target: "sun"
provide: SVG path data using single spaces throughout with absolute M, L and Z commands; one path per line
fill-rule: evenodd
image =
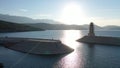
M 79 25 L 84 24 L 86 23 L 85 18 L 86 18 L 85 14 L 83 10 L 80 6 L 80 5 L 74 2 L 69 2 L 71 3 L 66 4 L 63 8 L 60 15 L 60 21 L 64 23 L 65 24 L 66 24 L 70 25 L 75 24 Z

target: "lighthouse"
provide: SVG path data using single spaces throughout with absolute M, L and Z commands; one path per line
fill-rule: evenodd
M 95 36 L 94 30 L 94 26 L 93 22 L 91 22 L 89 27 L 89 31 L 88 36 L 93 37 Z

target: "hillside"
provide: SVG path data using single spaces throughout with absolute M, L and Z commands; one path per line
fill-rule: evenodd
M 120 26 L 109 25 L 109 26 L 102 27 L 106 30 L 120 30 Z
M 0 14 L 0 20 L 9 21 L 9 22 L 22 23 L 46 23 L 55 24 L 59 24 L 61 23 L 50 19 L 33 19 L 28 17 L 18 16 L 11 15 L 5 14 Z
M 51 30 L 69 30 L 73 29 L 78 30 L 86 30 L 90 27 L 89 26 L 88 24 L 84 25 L 69 25 L 61 24 L 61 22 L 56 21 L 48 19 L 33 19 L 28 17 L 16 16 L 4 14 L 0 14 L 0 20 L 2 20 L 12 22 L 21 23 L 26 25 L 28 26 L 26 27 L 31 26 L 30 29 L 32 27 L 36 28 L 40 28 L 38 30 L 42 28 L 42 29 Z M 120 26 L 108 25 L 103 27 L 96 25 L 95 24 L 95 29 L 98 30 L 120 30 Z M 25 27 L 23 27 L 26 29 L 29 29 Z M 21 29 L 25 30 L 22 28 L 21 28 Z
M 47 30 L 87 30 L 89 27 L 89 25 L 72 25 L 58 24 L 53 24 L 43 23 L 39 23 L 29 24 L 27 23 L 25 24 L 30 26 L 39 28 L 40 27 Z M 95 24 L 95 28 L 98 30 L 102 29 L 102 28 L 96 25 Z
M 9 22 L 4 21 L 0 20 L 0 32 L 16 32 L 29 31 L 33 31 L 42 30 L 44 29 L 32 27 L 27 25 L 20 24 Z
M 74 30 L 88 30 L 89 29 L 89 25 L 88 24 L 84 25 L 71 25 L 59 24 L 55 24 L 41 23 L 23 23 L 26 25 L 39 28 L 40 27 L 47 30 L 69 30 L 73 29 Z M 107 26 L 101 27 L 97 25 L 93 26 L 95 27 L 95 30 L 120 30 L 120 26 L 109 25 Z

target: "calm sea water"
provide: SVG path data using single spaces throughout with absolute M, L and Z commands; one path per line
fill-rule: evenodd
M 62 41 L 65 44 L 70 47 L 75 49 L 74 52 L 68 53 L 70 54 L 60 55 L 52 55 L 48 56 L 38 55 L 27 54 L 19 52 L 9 49 L 5 48 L 2 46 L 0 46 L 0 63 L 3 63 L 5 67 L 6 68 L 120 68 L 120 46 L 116 46 L 100 45 L 93 45 L 81 43 L 74 41 L 82 37 L 88 33 L 88 31 L 69 30 L 48 30 L 46 31 L 38 31 L 26 32 L 8 33 L 0 33 L 0 37 L 6 37 L 4 36 L 13 37 L 20 37 L 35 38 L 39 38 L 54 39 L 58 39 Z M 96 31 L 96 34 L 102 36 L 107 36 L 120 37 L 120 31 Z

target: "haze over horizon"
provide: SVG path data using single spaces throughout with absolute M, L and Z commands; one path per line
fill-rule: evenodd
M 93 22 L 97 25 L 101 26 L 110 25 L 119 25 L 120 27 L 120 6 L 120 1 L 118 0 L 87 0 L 0 0 L 0 14 L 6 14 L 18 16 L 22 16 L 29 17 L 35 19 L 50 19 L 58 21 L 63 22 L 63 24 L 78 24 L 76 25 L 88 24 L 92 21 Z

